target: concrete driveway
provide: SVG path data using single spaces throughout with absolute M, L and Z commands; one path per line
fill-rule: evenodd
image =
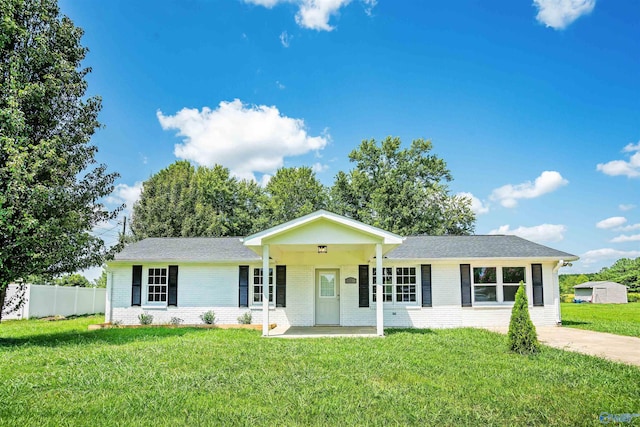
M 539 341 L 546 345 L 565 350 L 572 351 L 595 356 L 619 362 L 640 366 L 640 338 L 631 337 L 565 327 L 538 327 L 537 330 Z M 507 334 L 508 328 L 493 329 L 492 330 Z

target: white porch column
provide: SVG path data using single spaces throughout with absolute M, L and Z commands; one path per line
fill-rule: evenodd
M 263 262 L 262 276 L 263 286 L 263 336 L 269 336 L 269 245 L 263 245 L 263 256 L 262 254 Z
M 382 244 L 377 243 L 376 246 L 376 276 L 377 280 L 376 291 L 377 296 L 376 301 L 377 336 L 384 336 L 384 328 L 383 323 L 384 319 L 383 306 L 383 278 L 384 276 L 382 268 Z

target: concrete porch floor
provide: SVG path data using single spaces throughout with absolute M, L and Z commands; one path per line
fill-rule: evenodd
M 292 327 L 282 326 L 278 326 L 269 332 L 269 338 L 308 338 L 331 337 L 379 337 L 376 333 L 376 327 L 370 326 L 351 327 L 335 326 Z

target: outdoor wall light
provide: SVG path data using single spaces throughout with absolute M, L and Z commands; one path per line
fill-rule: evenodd
M 328 252 L 327 247 L 326 245 L 319 245 L 318 248 L 318 253 L 325 254 Z

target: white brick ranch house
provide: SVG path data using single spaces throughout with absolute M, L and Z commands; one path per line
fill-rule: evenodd
M 219 323 L 237 323 L 237 317 L 248 311 L 252 313 L 253 323 L 263 324 L 263 334 L 268 336 L 270 323 L 286 326 L 338 325 L 343 326 L 376 326 L 378 335 L 383 335 L 383 327 L 439 328 L 473 326 L 507 326 L 519 281 L 525 281 L 531 317 L 536 326 L 554 325 L 560 322 L 558 271 L 564 264 L 579 257 L 513 236 L 493 235 L 403 237 L 327 211 L 319 211 L 244 238 L 149 238 L 128 246 L 107 265 L 107 288 L 106 321 L 135 325 L 141 312 L 153 314 L 155 322 L 168 322 L 173 317 L 179 317 L 186 323 L 200 323 L 199 315 L 214 309 Z M 269 271 L 269 287 L 263 287 L 263 271 Z M 382 281 L 376 280 L 381 270 Z

